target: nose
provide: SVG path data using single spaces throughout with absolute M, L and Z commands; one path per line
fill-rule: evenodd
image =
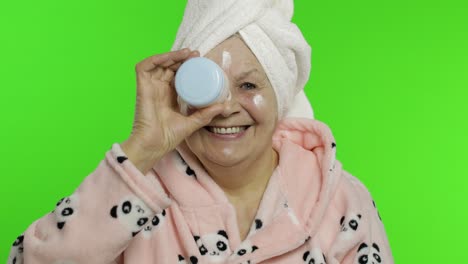
M 231 96 L 226 100 L 225 100 L 223 104 L 224 106 L 223 113 L 222 111 L 221 115 L 226 118 L 236 114 L 240 112 L 240 105 L 237 99 L 237 96 L 231 92 Z

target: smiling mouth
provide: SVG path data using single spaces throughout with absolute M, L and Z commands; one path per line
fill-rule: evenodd
M 225 127 L 207 126 L 203 127 L 207 130 L 212 133 L 216 134 L 225 135 L 229 135 L 241 133 L 243 132 L 251 126 L 248 125 L 246 126 L 241 126 Z

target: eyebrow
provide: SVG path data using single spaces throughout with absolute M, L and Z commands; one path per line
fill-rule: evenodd
M 236 81 L 238 81 L 246 77 L 252 73 L 255 72 L 259 72 L 258 69 L 254 68 L 254 69 L 249 70 L 241 73 L 235 77 Z

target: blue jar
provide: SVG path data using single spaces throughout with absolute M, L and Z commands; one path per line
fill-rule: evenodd
M 215 62 L 207 58 L 201 57 L 194 57 L 184 62 L 177 71 L 175 77 L 175 85 L 176 91 L 181 100 L 193 107 L 198 108 L 206 107 L 215 103 L 222 102 L 230 96 L 229 81 L 225 73 L 222 68 L 218 66 Z

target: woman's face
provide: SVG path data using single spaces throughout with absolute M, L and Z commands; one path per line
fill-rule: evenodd
M 186 138 L 186 142 L 191 151 L 204 163 L 208 161 L 223 166 L 233 166 L 247 160 L 254 161 L 261 155 L 265 153 L 271 153 L 272 137 L 277 121 L 277 105 L 274 91 L 261 65 L 255 56 L 239 37 L 235 36 L 225 40 L 204 56 L 214 61 L 225 71 L 230 83 L 231 99 L 226 101 L 223 113 L 215 117 L 209 125 L 193 133 L 190 137 Z M 189 109 L 189 114 L 195 110 Z

